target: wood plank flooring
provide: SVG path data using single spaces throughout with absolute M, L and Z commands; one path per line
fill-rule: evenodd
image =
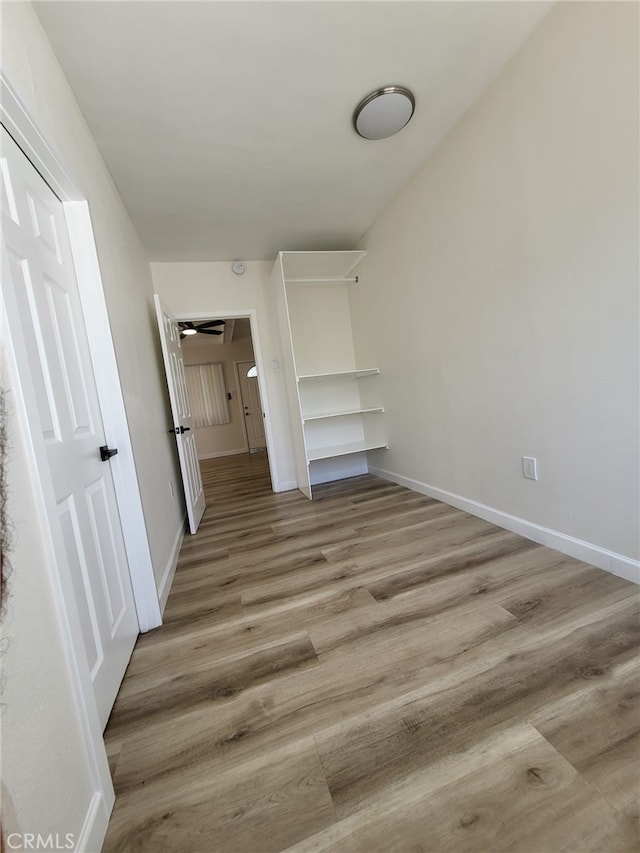
M 105 734 L 117 797 L 104 850 L 152 853 L 262 853 L 328 851 L 343 853 L 416 853 L 517 851 L 531 853 L 640 851 L 640 752 L 639 591 L 634 585 L 396 485 L 368 476 L 321 486 L 313 503 L 296 492 L 272 494 L 265 454 L 249 454 L 202 463 L 208 506 L 198 535 L 185 540 L 162 627 L 139 638 Z

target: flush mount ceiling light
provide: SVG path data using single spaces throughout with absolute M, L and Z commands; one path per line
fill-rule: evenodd
M 353 122 L 356 132 L 365 139 L 382 139 L 393 135 L 406 126 L 413 114 L 415 107 L 415 98 L 410 90 L 402 86 L 393 86 L 381 87 L 365 97 L 357 106 L 353 116 Z

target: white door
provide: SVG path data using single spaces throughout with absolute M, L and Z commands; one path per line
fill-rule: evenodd
M 3 301 L 14 347 L 21 386 L 32 389 L 33 411 L 27 411 L 31 438 L 46 460 L 46 470 L 39 470 L 44 494 L 48 495 L 48 523 L 57 529 L 55 539 L 63 544 L 57 558 L 70 574 L 82 634 L 81 641 L 87 657 L 100 718 L 105 726 L 138 634 L 137 617 L 110 465 L 113 457 L 99 451 L 106 443 L 62 205 L 7 133 L 2 129 L 1 175 L 3 242 Z
M 190 533 L 194 534 L 197 530 L 206 506 L 187 390 L 178 322 L 156 294 L 154 297 L 173 422 L 173 431 L 176 437 L 179 460 L 187 509 Z
M 251 450 L 266 448 L 266 441 L 264 425 L 264 420 L 257 376 L 247 376 L 250 371 L 255 371 L 255 362 L 249 361 L 247 362 L 238 362 L 237 366 L 243 410 L 243 414 L 249 448 Z

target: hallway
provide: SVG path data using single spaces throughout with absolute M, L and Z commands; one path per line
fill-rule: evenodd
M 367 476 L 320 486 L 312 503 L 297 492 L 271 493 L 266 453 L 208 459 L 202 467 L 208 505 L 198 534 L 184 541 L 162 628 L 139 638 L 105 734 L 117 797 L 104 850 L 186 853 L 275 853 L 282 850 L 364 853 L 514 850 L 525 852 L 638 850 L 638 589 L 631 584 L 392 483 Z

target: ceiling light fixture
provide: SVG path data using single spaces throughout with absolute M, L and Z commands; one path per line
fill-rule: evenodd
M 405 127 L 413 115 L 415 107 L 415 98 L 410 90 L 402 86 L 393 85 L 381 88 L 372 92 L 361 101 L 356 108 L 353 115 L 353 122 L 356 132 L 364 138 L 373 140 L 386 138 L 393 135 Z
M 197 330 L 194 328 L 187 328 L 183 330 L 182 329 L 182 334 L 187 335 L 193 335 L 197 334 Z

